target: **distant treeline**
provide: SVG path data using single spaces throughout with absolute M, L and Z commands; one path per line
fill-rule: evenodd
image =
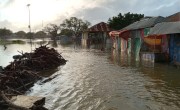
M 144 17 L 144 14 L 131 13 L 129 12 L 127 13 L 124 14 L 124 15 L 120 13 L 116 16 L 114 16 L 111 18 L 109 18 L 108 23 L 110 27 L 111 28 L 115 30 L 119 30 L 137 21 L 138 21 Z
M 59 25 L 50 23 L 43 29 L 43 31 L 34 32 L 30 33 L 29 32 L 27 33 L 23 31 L 19 31 L 14 33 L 10 30 L 5 28 L 1 28 L 0 31 L 0 36 L 1 40 L 3 38 L 39 38 L 50 37 L 54 39 L 58 36 L 65 35 L 70 37 L 75 36 L 75 37 L 80 36 L 83 31 L 87 30 L 87 29 L 91 24 L 89 21 L 74 17 L 70 17 L 69 19 L 66 19 L 60 24 Z M 136 14 L 128 12 L 129 13 L 125 13 L 124 15 L 120 13 L 116 16 L 112 16 L 114 17 L 108 19 L 107 23 L 109 24 L 110 28 L 112 28 L 114 30 L 118 30 L 123 28 L 134 22 L 138 21 L 145 16 L 143 15 L 145 14 Z
M 9 29 L 4 28 L 0 28 L 0 37 L 1 39 L 12 38 L 29 38 L 30 36 L 36 38 L 43 38 L 48 37 L 47 33 L 46 33 L 43 31 L 39 31 L 35 33 L 33 31 L 32 33 L 28 32 L 27 33 L 23 31 L 19 31 L 14 33 Z

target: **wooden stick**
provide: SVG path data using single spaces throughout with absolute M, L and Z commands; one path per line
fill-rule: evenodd
M 21 89 L 25 86 L 26 87 L 30 85 L 34 84 L 34 82 L 29 82 L 31 83 L 25 84 L 25 85 L 18 88 L 17 89 L 17 90 Z
M 7 89 L 8 89 L 12 91 L 18 93 L 16 94 L 22 95 L 22 93 L 9 87 L 7 86 L 6 85 Z

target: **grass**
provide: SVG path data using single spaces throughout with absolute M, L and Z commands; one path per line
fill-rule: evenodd
M 19 40 L 12 40 L 11 42 L 14 44 L 25 44 L 25 41 Z
M 25 41 L 19 40 L 0 40 L 0 45 L 4 45 L 15 44 L 25 44 Z

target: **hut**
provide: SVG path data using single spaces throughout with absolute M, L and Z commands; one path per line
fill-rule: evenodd
M 60 44 L 65 44 L 63 45 L 67 44 L 71 44 L 73 40 L 71 39 L 73 38 L 65 35 L 63 35 L 55 37 L 58 38 L 56 39 L 60 41 Z
M 122 52 L 127 51 L 128 45 L 129 43 L 128 42 L 129 32 L 131 31 L 125 30 L 120 31 L 122 30 L 118 31 L 112 31 L 108 34 L 112 37 L 113 43 L 113 48 L 118 50 Z
M 163 21 L 164 19 L 164 17 L 159 16 L 157 17 L 146 17 L 142 19 L 139 21 L 133 23 L 124 28 L 123 29 L 112 33 L 112 31 L 110 34 L 112 37 L 117 36 L 122 38 L 123 40 L 120 41 L 123 43 L 120 43 L 125 45 L 125 47 L 123 50 L 121 46 L 121 51 L 124 51 L 124 49 L 128 51 L 128 53 L 130 53 L 132 57 L 134 57 L 136 61 L 139 60 L 139 56 L 140 50 L 143 51 L 148 51 L 147 49 L 147 45 L 144 44 L 144 38 L 148 35 L 150 30 L 154 25 Z
M 167 45 L 165 49 L 162 50 L 167 50 L 163 52 L 166 52 L 164 53 L 168 55 L 169 59 L 172 63 L 176 65 L 180 65 L 180 21 L 175 21 L 177 22 L 163 22 L 156 25 L 150 30 L 149 36 L 163 35 L 167 36 L 168 47 Z M 164 42 L 163 38 L 162 41 L 163 42 Z
M 153 37 L 154 40 L 160 40 L 159 50 L 161 50 L 161 52 L 165 57 L 165 61 L 169 61 L 173 63 L 173 64 L 180 65 L 180 26 L 180 12 L 179 12 L 165 18 L 165 20 L 161 23 L 156 24 L 150 31 L 148 37 Z M 161 58 L 163 58 L 162 56 Z
M 111 46 L 111 40 L 109 34 L 108 34 L 111 30 L 108 25 L 109 24 L 103 23 L 105 22 L 101 22 L 89 28 L 85 31 L 82 34 L 82 45 L 86 47 L 89 47 L 93 45 L 98 45 L 100 49 L 101 48 L 102 49 L 106 47 L 106 48 L 110 48 Z

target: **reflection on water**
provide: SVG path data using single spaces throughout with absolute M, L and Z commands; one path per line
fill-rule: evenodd
M 35 84 L 31 91 L 27 93 L 28 95 L 45 96 L 46 98 L 46 104 L 45 106 L 51 110 L 122 110 L 180 110 L 180 70 L 171 66 L 164 64 L 154 64 L 154 67 L 149 66 L 145 66 L 138 62 L 136 62 L 129 56 L 125 53 L 118 53 L 117 51 L 107 52 L 101 51 L 94 49 L 82 49 L 77 47 L 71 46 L 63 46 L 57 45 L 56 49 L 60 52 L 62 52 L 62 56 L 69 61 L 64 65 L 59 67 L 52 76 L 49 76 L 53 79 L 45 83 L 41 83 L 41 81 Z M 17 49 L 26 50 L 30 50 L 28 44 L 24 45 L 16 45 L 9 47 L 9 52 L 3 51 L 0 45 L 0 53 L 1 57 L 0 61 L 5 58 L 10 61 L 11 54 L 15 53 Z
M 111 53 L 111 57 L 112 59 L 111 60 L 113 63 L 118 65 L 122 67 L 130 67 L 128 66 L 139 67 L 140 66 L 140 62 L 139 61 L 135 61 L 131 56 L 131 55 L 126 52 L 127 51 L 121 52 L 117 51 L 119 50 L 113 49 Z
M 31 45 L 30 40 L 28 39 L 20 39 L 25 42 L 27 43 L 23 44 L 14 44 L 6 45 L 6 49 L 5 50 L 3 45 L 0 45 L 0 66 L 5 66 L 9 64 L 9 62 L 13 61 L 13 60 L 12 56 L 14 55 L 21 54 L 18 52 L 29 52 L 33 51 L 33 50 L 41 45 L 46 44 L 49 42 L 49 39 L 45 39 L 45 41 L 43 41 L 40 39 L 33 39 L 32 46 Z M 12 40 L 18 40 L 16 39 L 9 39 Z
M 120 65 L 122 67 L 126 67 L 131 65 L 131 57 L 125 52 L 119 52 L 118 50 L 114 49 L 112 51 L 112 57 L 111 55 L 112 61 L 115 65 L 116 64 Z
M 0 47 L 0 64 L 1 66 L 5 66 L 9 64 L 10 61 L 14 61 L 13 60 L 12 56 L 16 54 L 21 54 L 17 51 L 22 51 L 26 50 L 27 52 L 31 50 L 29 49 L 31 49 L 29 45 L 22 45 L 13 44 L 9 45 L 7 45 L 5 46 L 7 47 L 5 51 L 4 48 L 1 44 Z

